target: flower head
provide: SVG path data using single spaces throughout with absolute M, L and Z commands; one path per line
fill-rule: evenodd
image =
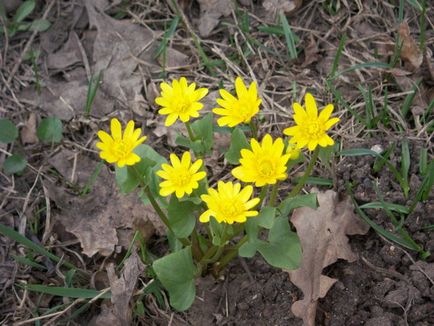
M 284 134 L 291 136 L 293 136 L 289 142 L 295 144 L 299 148 L 307 147 L 312 152 L 317 146 L 326 147 L 334 144 L 334 140 L 325 133 L 335 124 L 341 120 L 338 118 L 330 118 L 334 108 L 332 104 L 328 104 L 318 115 L 318 109 L 314 98 L 310 93 L 306 93 L 305 100 L 306 110 L 298 103 L 293 103 L 295 126 L 284 129 Z
M 200 117 L 198 111 L 203 108 L 203 104 L 198 101 L 208 94 L 208 89 L 204 88 L 200 88 L 196 90 L 196 85 L 193 81 L 189 86 L 185 77 L 182 77 L 178 80 L 173 80 L 171 86 L 167 83 L 163 82 L 160 84 L 161 92 L 161 96 L 156 98 L 155 102 L 162 107 L 158 112 L 159 114 L 168 115 L 165 122 L 166 127 L 172 125 L 178 118 L 184 122 L 188 122 L 192 116 L 194 118 Z
M 101 150 L 100 157 L 110 163 L 116 163 L 118 167 L 122 167 L 126 165 L 134 165 L 140 161 L 140 157 L 132 151 L 146 140 L 146 136 L 141 137 L 141 129 L 134 129 L 134 121 L 130 120 L 127 125 L 123 134 L 121 124 L 118 119 L 114 118 L 111 121 L 111 135 L 104 131 L 100 130 L 97 134 L 101 142 L 96 143 L 96 147 Z
M 204 223 L 209 222 L 211 215 L 220 223 L 232 224 L 235 222 L 242 223 L 246 221 L 248 217 L 257 216 L 259 212 L 250 210 L 259 203 L 260 199 L 256 198 L 250 199 L 253 192 L 253 186 L 246 186 L 241 191 L 241 185 L 238 183 L 226 182 L 219 181 L 218 183 L 217 190 L 210 188 L 207 194 L 202 195 L 201 198 L 208 206 L 208 210 L 200 215 L 199 220 Z
M 162 164 L 162 170 L 157 171 L 156 174 L 166 180 L 160 183 L 160 196 L 168 196 L 174 192 L 178 198 L 182 198 L 186 193 L 190 195 L 194 189 L 198 189 L 199 185 L 198 181 L 206 177 L 206 172 L 202 171 L 198 172 L 203 163 L 201 159 L 196 160 L 192 165 L 190 153 L 188 151 L 183 153 L 181 160 L 173 153 L 170 156 L 171 165 L 167 164 Z
M 235 81 L 235 87 L 237 98 L 222 88 L 219 92 L 222 98 L 216 100 L 221 107 L 212 109 L 214 113 L 221 116 L 223 116 L 217 120 L 218 126 L 226 126 L 233 127 L 241 123 L 249 123 L 252 118 L 257 114 L 262 100 L 258 98 L 257 87 L 256 82 L 252 82 L 249 88 L 247 88 L 241 78 L 237 77 Z
M 264 136 L 261 144 L 255 139 L 251 139 L 251 150 L 242 148 L 241 153 L 240 165 L 232 170 L 232 174 L 238 179 L 244 182 L 254 182 L 257 187 L 261 187 L 268 184 L 274 184 L 279 180 L 284 180 L 287 176 L 286 171 L 287 169 L 286 164 L 290 158 L 290 154 L 284 154 L 284 144 L 282 138 L 278 138 L 273 142 L 272 137 L 268 134 Z

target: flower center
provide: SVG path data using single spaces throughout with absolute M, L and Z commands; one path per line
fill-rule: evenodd
M 178 101 L 175 105 L 176 105 L 176 111 L 179 113 L 186 113 L 189 109 L 191 104 L 188 98 L 186 97 L 180 97 Z
M 243 203 L 236 199 L 227 199 L 224 203 L 224 205 L 221 205 L 220 208 L 222 215 L 227 219 L 232 219 L 238 216 L 244 211 L 244 207 Z
M 312 121 L 308 123 L 306 129 L 307 134 L 312 138 L 318 138 L 324 132 L 322 126 L 317 122 L 319 121 Z
M 122 158 L 126 156 L 131 153 L 132 149 L 132 147 L 130 143 L 123 140 L 118 140 L 120 141 L 116 141 L 113 146 L 113 150 L 116 156 L 120 158 Z
M 189 183 L 190 183 L 191 179 L 191 174 L 188 170 L 180 171 L 178 170 L 173 176 L 172 182 L 178 187 L 183 187 Z
M 251 118 L 253 116 L 252 115 L 254 104 L 255 103 L 248 99 L 241 99 L 237 101 L 238 106 L 237 109 L 239 117 L 243 119 L 243 120 L 247 120 Z
M 263 159 L 263 160 L 259 162 L 258 166 L 259 172 L 259 174 L 265 177 L 269 177 L 274 174 L 275 167 L 272 161 L 268 159 Z

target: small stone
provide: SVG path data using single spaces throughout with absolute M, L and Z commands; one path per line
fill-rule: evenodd
M 372 151 L 376 152 L 377 154 L 381 154 L 384 150 L 384 149 L 381 145 L 377 144 L 373 146 L 369 149 Z
M 239 310 L 243 310 L 244 311 L 249 309 L 249 305 L 247 304 L 248 303 L 242 302 L 238 304 L 237 305 L 237 306 Z

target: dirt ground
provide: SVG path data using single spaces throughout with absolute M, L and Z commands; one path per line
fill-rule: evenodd
M 107 128 L 109 119 L 117 117 L 124 122 L 134 119 L 148 137 L 147 143 L 165 157 L 176 150 L 176 132 L 183 132 L 181 124 L 167 129 L 154 101 L 161 81 L 182 76 L 210 89 L 204 111 L 212 110 L 219 87 L 232 85 L 235 75 L 258 81 L 261 98 L 261 132 L 280 136 L 291 120 L 291 102 L 301 102 L 305 91 L 312 91 L 321 104 L 334 103 L 341 123 L 332 133 L 340 149 L 391 147 L 389 161 L 396 167 L 401 166 L 401 141 L 408 141 L 410 151 L 409 194 L 407 199 L 392 172 L 386 166 L 375 172 L 376 158 L 368 156 L 351 157 L 335 156 L 330 167 L 317 163 L 314 175 L 333 180 L 333 187 L 341 197 L 347 196 L 349 183 L 359 205 L 379 200 L 378 190 L 387 202 L 410 207 L 423 181 L 419 157 L 422 148 L 428 148 L 428 160 L 432 160 L 432 110 L 434 98 L 434 5 L 429 1 L 404 1 L 401 24 L 399 1 L 356 1 L 334 0 L 315 1 L 241 0 L 237 1 L 179 0 L 177 7 L 171 1 L 55 0 L 37 1 L 34 11 L 24 20 L 47 19 L 52 25 L 44 32 L 21 31 L 10 37 L 0 33 L 0 117 L 12 120 L 19 128 L 19 138 L 12 144 L 0 144 L 0 168 L 11 153 L 20 153 L 29 163 L 21 175 L 9 175 L 0 170 L 0 223 L 16 230 L 36 244 L 40 244 L 62 259 L 58 264 L 0 234 L 0 325 L 97 325 L 112 322 L 104 318 L 111 307 L 110 300 L 99 299 L 91 302 L 24 290 L 22 284 L 32 284 L 103 289 L 111 285 L 110 268 L 122 261 L 136 229 L 142 233 L 152 254 L 163 255 L 167 246 L 163 228 L 157 217 L 133 194 L 124 197 L 116 188 L 113 169 L 100 163 L 95 145 L 97 130 Z M 341 260 L 325 269 L 323 274 L 338 280 L 317 306 L 316 325 L 382 325 L 434 325 L 434 254 L 423 260 L 416 252 L 399 246 L 371 230 L 365 235 L 350 236 L 350 246 L 359 258 L 353 263 Z M 192 308 L 182 313 L 171 311 L 165 293 L 144 295 L 143 289 L 152 279 L 144 272 L 131 292 L 133 298 L 126 307 L 135 325 L 303 325 L 291 310 L 292 304 L 303 297 L 303 292 L 290 282 L 287 272 L 270 267 L 259 255 L 251 259 L 235 259 L 218 281 L 209 276 L 197 281 L 197 296 Z M 427 200 L 419 202 L 402 225 L 423 250 L 434 253 L 434 197 L 431 190 Z M 36 130 L 42 118 L 53 115 L 63 122 L 63 139 L 58 144 L 45 144 L 38 139 Z M 221 152 L 216 151 L 207 162 L 211 183 L 231 175 Z M 297 58 L 291 59 L 283 30 L 279 24 L 279 11 L 285 13 L 295 39 Z M 365 214 L 389 232 L 395 228 L 383 209 L 367 209 Z M 90 111 L 85 110 L 89 84 L 101 70 L 103 75 Z M 63 260 L 72 263 L 85 271 L 89 277 L 84 279 L 69 273 Z M 12 18 L 22 0 L 6 0 L 7 19 Z M 15 255 L 30 258 L 44 268 L 17 263 Z M 216 144 L 222 148 L 228 147 L 228 136 L 216 134 Z M 281 187 L 290 190 L 291 180 L 301 171 L 295 170 Z M 399 113 L 414 89 L 408 113 Z M 424 15 L 414 3 L 427 3 Z M 426 46 L 422 54 L 418 49 L 422 39 Z M 403 42 L 397 53 L 397 35 Z M 340 57 L 335 58 L 341 43 L 343 47 Z M 367 112 L 368 102 L 372 103 L 373 113 Z

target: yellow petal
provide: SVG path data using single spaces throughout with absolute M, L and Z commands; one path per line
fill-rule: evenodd
M 309 119 L 312 119 L 317 118 L 318 114 L 318 112 L 316 102 L 314 98 L 311 93 L 306 93 L 305 97 L 305 101 L 306 111 Z
M 247 89 L 244 83 L 240 77 L 237 77 L 235 81 L 235 87 L 236 93 L 238 98 L 245 97 L 248 93 Z
M 189 151 L 187 151 L 183 153 L 181 160 L 181 166 L 187 169 L 190 167 L 191 161 L 191 156 Z
M 316 140 L 312 140 L 308 142 L 308 149 L 311 151 L 315 150 L 315 148 L 316 148 L 318 144 L 318 140 L 314 139 Z
M 214 213 L 210 210 L 208 210 L 206 211 L 200 215 L 199 220 L 200 222 L 205 223 L 209 222 L 210 218 L 213 214 Z
M 170 126 L 175 123 L 176 119 L 177 121 L 178 115 L 176 114 L 173 113 L 169 114 L 165 121 L 165 126 Z
M 320 112 L 319 119 L 324 122 L 328 120 L 329 119 L 331 114 L 332 114 L 334 108 L 333 104 L 329 104 Z
M 220 89 L 222 90 L 219 90 L 220 95 L 224 100 L 232 102 L 235 102 L 237 99 L 231 94 L 224 89 Z
M 101 140 L 103 143 L 112 144 L 113 140 L 113 139 L 107 132 L 103 131 L 98 131 L 97 135 Z
M 330 128 L 338 122 L 341 120 L 338 118 L 332 118 L 326 122 L 325 125 L 326 130 L 330 129 Z
M 120 140 L 122 137 L 122 128 L 120 123 L 118 119 L 114 118 L 111 121 L 111 133 L 114 140 Z
M 123 139 L 127 139 L 131 138 L 134 132 L 134 126 L 135 128 L 134 122 L 135 121 L 131 120 L 128 122 L 123 134 Z
M 178 157 L 173 153 L 171 153 L 170 156 L 170 160 L 172 164 L 173 168 L 175 168 L 175 169 L 179 167 L 180 167 L 181 163 Z

